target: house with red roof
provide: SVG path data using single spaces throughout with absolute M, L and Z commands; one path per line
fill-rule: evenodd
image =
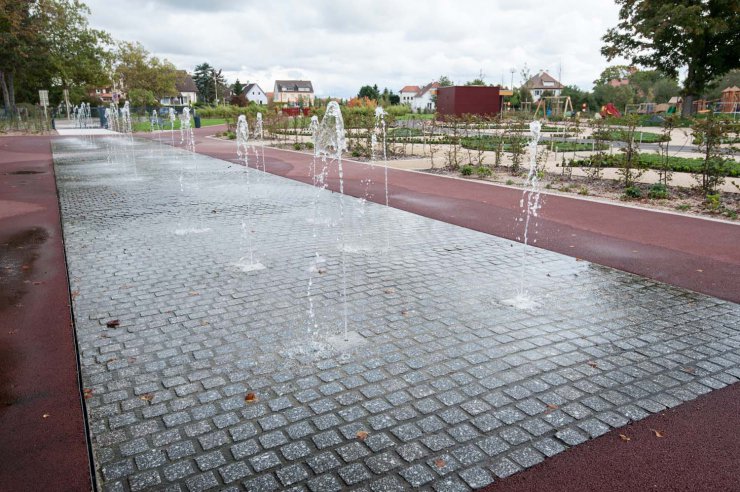
M 438 82 L 432 82 L 422 87 L 414 85 L 408 85 L 402 88 L 399 93 L 401 100 L 401 104 L 407 104 L 415 111 L 419 112 L 426 111 L 433 111 L 436 109 L 435 98 L 437 90 L 440 86 Z

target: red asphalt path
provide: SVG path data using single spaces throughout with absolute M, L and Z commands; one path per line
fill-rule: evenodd
M 77 356 L 70 307 L 70 298 L 57 195 L 49 137 L 0 137 L 0 491 L 83 491 L 91 489 L 90 466 L 78 376 Z
M 532 238 L 537 239 L 535 246 L 735 302 L 740 302 L 740 225 L 731 223 L 559 195 L 543 194 L 542 205 Z M 521 215 L 522 190 L 470 180 L 453 179 L 425 173 L 388 169 L 389 206 L 508 239 L 518 240 L 523 228 L 517 220 Z M 344 160 L 344 192 L 360 198 L 369 192 L 371 201 L 385 204 L 384 167 Z M 264 152 L 265 169 L 270 173 L 308 183 L 312 156 L 304 153 L 267 148 Z M 196 149 L 198 153 L 237 163 L 235 143 L 205 137 L 219 131 L 211 127 L 196 130 Z M 336 166 L 332 166 L 328 181 L 330 190 L 339 191 L 339 182 Z M 366 179 L 373 180 L 368 189 Z

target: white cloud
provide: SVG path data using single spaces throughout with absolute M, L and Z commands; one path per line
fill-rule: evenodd
M 562 66 L 562 82 L 588 89 L 608 62 L 600 55 L 601 35 L 617 22 L 617 8 L 612 0 L 495 1 L 475 0 L 443 0 L 395 2 L 391 0 L 331 0 L 258 2 L 254 1 L 138 0 L 115 4 L 102 0 L 87 0 L 92 12 L 91 25 L 108 31 L 117 39 L 141 42 L 151 52 L 191 71 L 196 65 L 205 61 L 223 70 L 229 80 L 256 81 L 267 91 L 272 90 L 274 80 L 280 78 L 311 78 L 318 94 L 347 97 L 355 94 L 363 84 L 374 84 L 397 91 L 406 84 L 423 84 L 444 74 L 461 84 L 482 72 L 487 82 L 510 84 L 512 67 L 516 68 L 515 84 L 519 83 L 519 71 L 526 63 L 532 71 L 547 68 L 555 77 Z

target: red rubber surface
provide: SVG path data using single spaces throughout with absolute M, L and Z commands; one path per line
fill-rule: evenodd
M 531 468 L 485 488 L 484 492 L 566 491 L 570 492 L 595 491 L 631 492 L 636 491 L 740 491 L 740 382 L 710 393 L 676 408 L 647 418 L 570 449 Z M 657 437 L 653 430 L 660 432 L 664 437 Z M 620 434 L 630 439 L 626 442 Z
M 82 491 L 91 489 L 90 467 L 77 369 L 77 359 L 70 308 L 69 290 L 49 137 L 1 137 L 0 142 L 0 491 Z

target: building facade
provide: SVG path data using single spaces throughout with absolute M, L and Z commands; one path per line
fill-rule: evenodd
M 276 80 L 274 86 L 273 97 L 274 103 L 281 103 L 296 106 L 302 105 L 307 106 L 313 106 L 315 97 L 313 87 L 311 81 L 295 80 Z

